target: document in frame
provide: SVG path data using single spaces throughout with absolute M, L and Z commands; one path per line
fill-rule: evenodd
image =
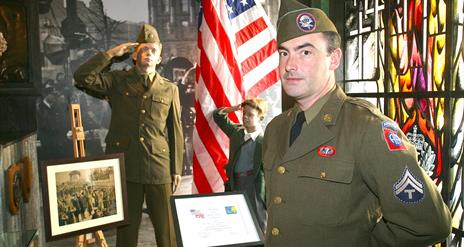
M 227 192 L 202 195 L 183 195 L 171 197 L 171 203 L 174 221 L 176 229 L 178 245 L 186 247 L 217 246 L 247 246 L 263 244 L 263 235 L 260 229 L 253 211 L 250 206 L 247 196 L 242 192 Z

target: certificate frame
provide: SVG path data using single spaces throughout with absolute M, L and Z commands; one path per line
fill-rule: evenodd
M 170 200 L 177 240 L 177 244 L 182 247 L 197 246 L 255 246 L 264 244 L 264 237 L 248 198 L 244 192 L 238 191 L 236 192 L 228 192 L 207 194 L 179 195 L 172 196 Z

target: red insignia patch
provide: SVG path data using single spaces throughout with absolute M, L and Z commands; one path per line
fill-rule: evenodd
M 318 155 L 324 157 L 331 157 L 335 155 L 336 151 L 335 147 L 326 145 L 322 146 L 321 145 L 318 149 Z
M 393 129 L 384 128 L 383 130 L 384 138 L 390 151 L 406 150 L 406 148 L 403 143 L 403 142 L 399 136 L 397 135 L 396 131 L 392 130 Z

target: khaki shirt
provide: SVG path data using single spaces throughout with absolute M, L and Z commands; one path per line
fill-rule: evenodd
M 148 184 L 160 184 L 171 183 L 172 175 L 182 173 L 183 143 L 183 136 L 180 117 L 180 104 L 178 87 L 166 79 L 156 74 L 151 87 L 146 89 L 143 84 L 143 76 L 134 68 L 127 71 L 107 71 L 106 69 L 112 63 L 104 53 L 99 53 L 78 68 L 74 75 L 76 87 L 90 94 L 108 98 L 112 111 L 111 121 L 106 140 L 106 153 L 125 153 L 126 180 L 133 182 Z
M 290 148 L 288 144 L 289 132 L 299 108 L 295 107 L 274 118 L 266 128 L 263 143 L 263 154 L 268 214 L 266 246 L 426 246 L 446 238 L 451 232 L 451 218 L 450 213 L 435 185 L 419 166 L 415 149 L 395 123 L 366 101 L 348 97 L 337 87 L 315 118 L 307 125 L 303 125 L 301 133 Z

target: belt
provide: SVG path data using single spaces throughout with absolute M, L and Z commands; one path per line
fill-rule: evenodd
M 252 170 L 248 170 L 250 171 L 238 172 L 234 172 L 234 177 L 236 178 L 243 177 L 252 176 L 254 175 L 254 171 Z

